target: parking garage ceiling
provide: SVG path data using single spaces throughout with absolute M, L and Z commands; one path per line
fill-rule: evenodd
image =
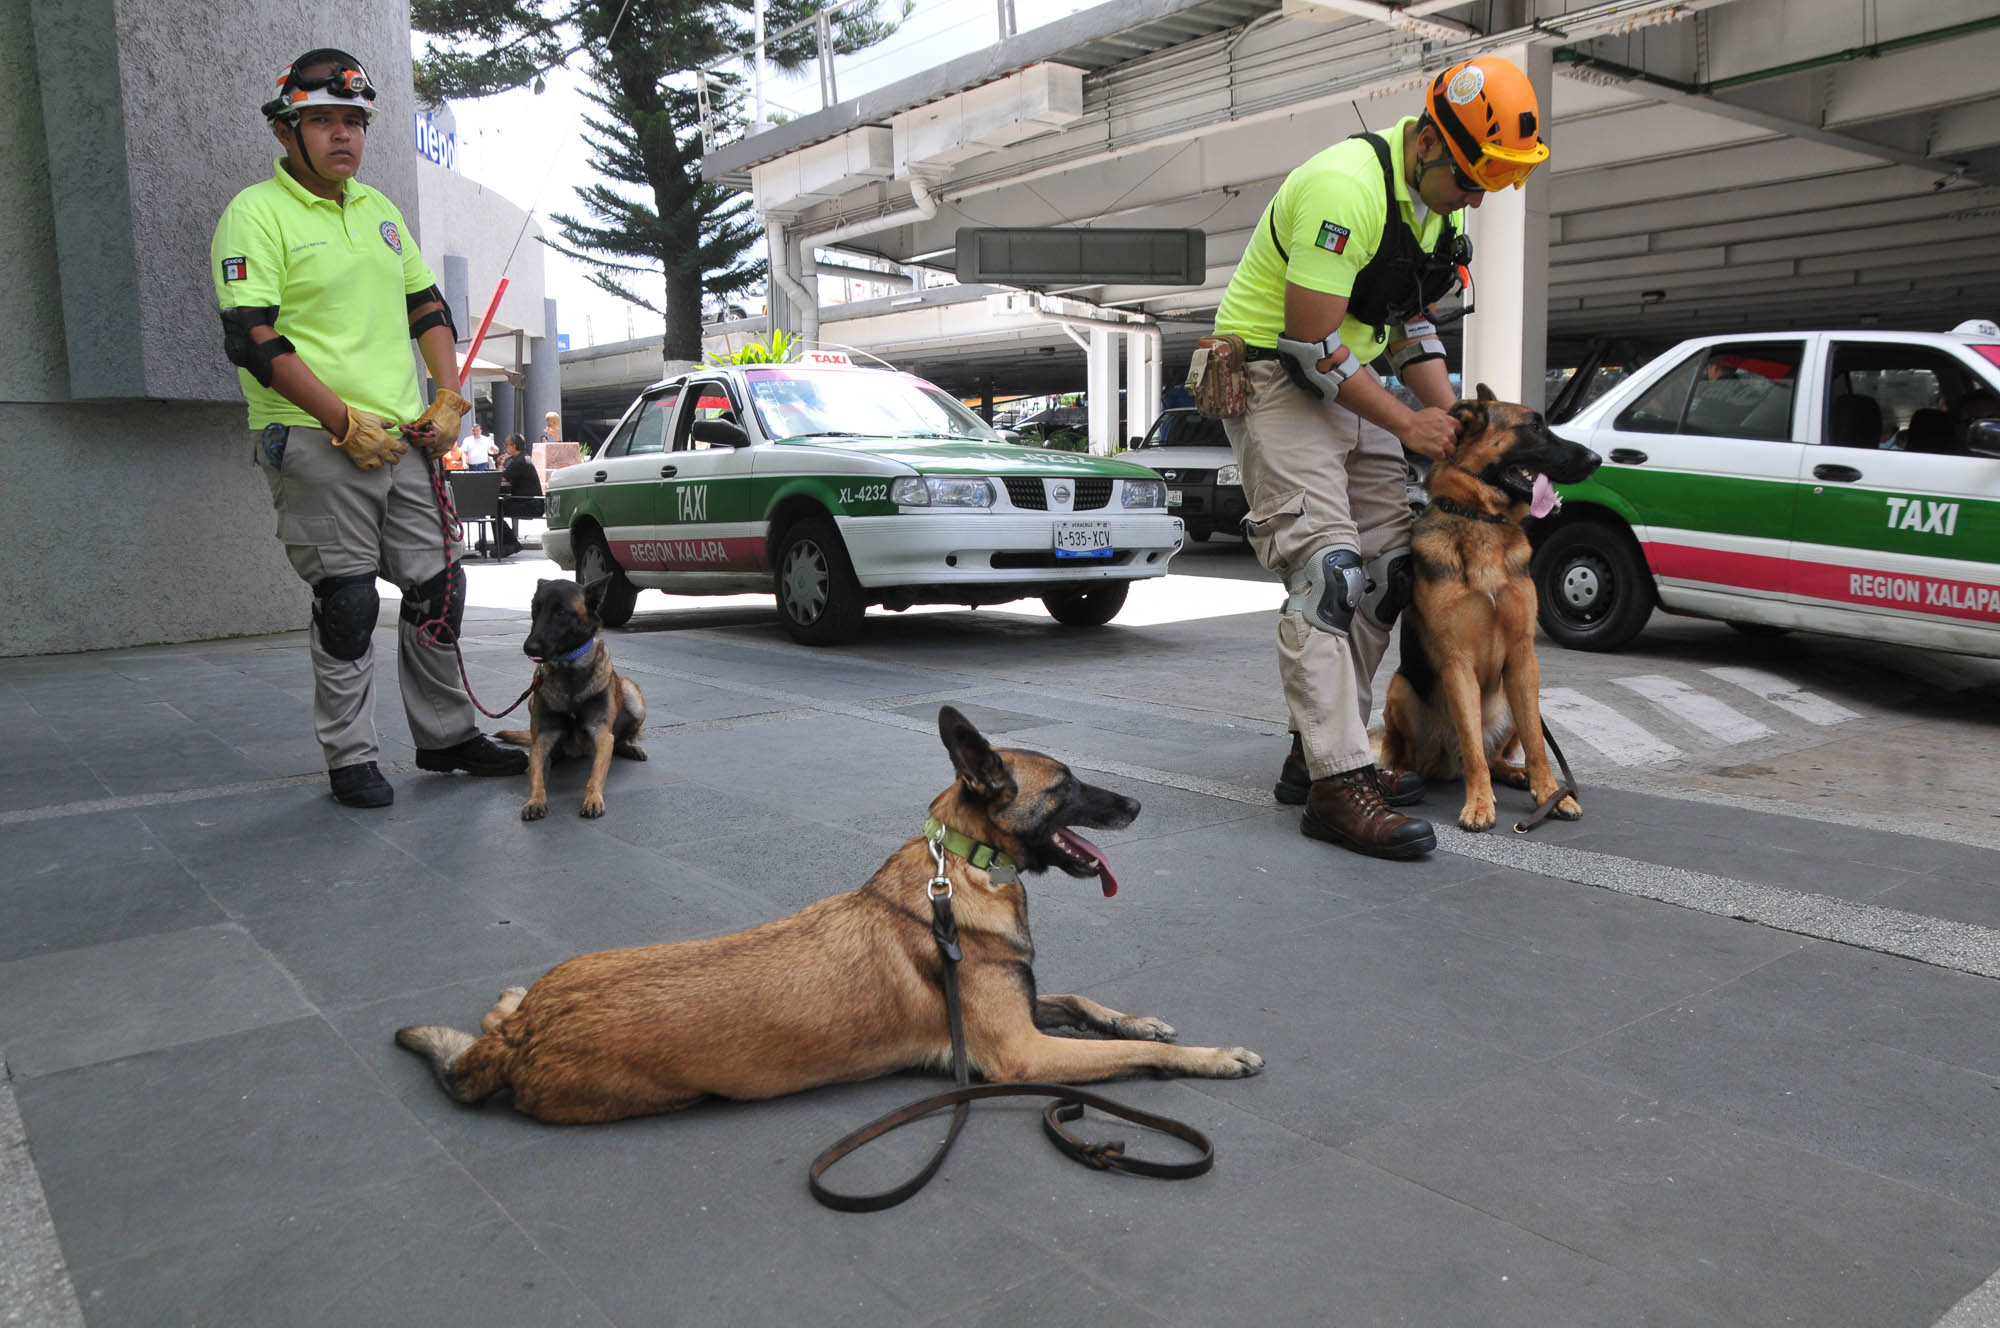
M 1456 58 L 1526 40 L 1552 46 L 1549 295 L 1550 364 L 1563 364 L 1593 338 L 1658 344 L 1705 331 L 1819 326 L 1941 328 L 2000 310 L 2000 0 L 1668 0 L 1382 3 L 1377 0 L 1122 0 L 1012 38 L 985 52 L 712 152 L 703 165 L 710 177 L 745 183 L 751 167 L 1045 61 L 1083 69 L 1083 114 L 1057 129 L 956 162 L 931 183 L 936 216 L 844 239 L 842 251 L 950 272 L 960 226 L 1200 227 L 1208 234 L 1208 279 L 1197 288 L 1081 287 L 1062 294 L 1162 322 L 1170 379 L 1207 323 L 1265 205 L 1288 170 L 1323 145 L 1414 111 L 1425 78 Z M 1058 327 L 868 344 L 958 392 L 1071 390 L 1083 386 L 1083 353 Z M 830 229 L 910 207 L 906 182 L 882 179 L 793 215 L 795 230 Z M 888 311 L 874 306 L 827 309 L 823 336 L 837 340 L 844 314 Z M 966 300 L 963 292 L 927 292 L 923 302 Z

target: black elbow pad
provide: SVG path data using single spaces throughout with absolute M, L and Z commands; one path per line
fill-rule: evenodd
M 248 371 L 259 384 L 267 388 L 272 386 L 274 360 L 283 355 L 296 353 L 296 347 L 281 334 L 260 343 L 251 334 L 256 327 L 273 327 L 279 311 L 277 306 L 224 308 L 220 314 L 223 326 L 225 355 L 232 364 Z
M 434 284 L 430 287 L 407 295 L 406 300 L 408 310 L 413 313 L 423 305 L 434 302 L 439 306 L 410 323 L 410 337 L 415 340 L 432 327 L 443 326 L 451 331 L 455 342 L 459 338 L 450 311 L 450 307 L 439 287 Z

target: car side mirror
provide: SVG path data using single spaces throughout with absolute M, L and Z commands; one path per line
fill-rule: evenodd
M 1981 419 L 1971 421 L 1968 428 L 1967 451 L 1972 454 L 1990 458 L 2000 459 L 2000 419 Z
M 733 448 L 748 446 L 747 432 L 737 423 L 719 418 L 692 421 L 689 430 L 691 439 L 712 446 L 725 446 Z
M 1145 444 L 1143 437 L 1134 435 L 1129 437 L 1127 445 L 1128 450 L 1136 450 L 1142 448 Z

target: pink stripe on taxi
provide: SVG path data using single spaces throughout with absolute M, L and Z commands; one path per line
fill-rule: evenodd
M 2000 622 L 2000 586 L 1908 573 L 1890 573 L 1843 566 L 1661 543 L 1645 544 L 1646 557 L 1657 575 L 1715 585 L 1744 588 L 1811 599 L 1903 610 L 1986 623 Z

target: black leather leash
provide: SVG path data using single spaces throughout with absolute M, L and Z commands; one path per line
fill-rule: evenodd
M 943 981 L 952 1049 L 954 1089 L 917 1100 L 858 1129 L 823 1151 L 810 1166 L 809 1189 L 822 1205 L 846 1212 L 880 1211 L 898 1205 L 920 1191 L 938 1171 L 963 1126 L 972 1100 L 1006 1096 L 1042 1096 L 1054 1098 L 1043 1111 L 1044 1131 L 1059 1150 L 1085 1166 L 1163 1179 L 1187 1179 L 1206 1173 L 1214 1165 L 1215 1149 L 1205 1134 L 1182 1122 L 1138 1110 L 1071 1086 L 1036 1082 L 971 1085 L 957 970 L 962 954 L 940 852 L 935 841 L 931 845 L 939 866 L 928 891 L 933 911 L 932 930 L 942 957 Z M 855 1195 L 832 1190 L 823 1183 L 822 1175 L 840 1160 L 881 1135 L 949 1106 L 954 1109 L 947 1135 L 924 1167 L 904 1183 L 876 1193 Z M 1095 1145 L 1063 1130 L 1062 1123 L 1081 1119 L 1086 1106 L 1187 1141 L 1201 1154 L 1189 1162 L 1165 1163 L 1127 1156 L 1121 1139 Z
M 1574 778 L 1565 758 L 1544 720 L 1541 725 L 1545 744 L 1556 760 L 1561 771 L 1562 779 L 1554 793 L 1547 799 L 1539 804 L 1533 813 L 1524 821 L 1517 822 L 1514 827 L 1515 833 L 1526 833 L 1545 820 L 1564 797 L 1574 797 L 1577 792 Z

